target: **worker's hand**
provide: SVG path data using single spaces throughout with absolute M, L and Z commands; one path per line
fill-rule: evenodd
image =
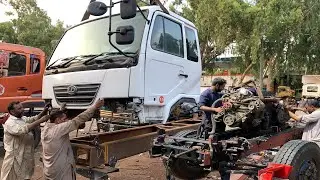
M 288 105 L 287 105 L 283 107 L 285 108 L 285 109 L 289 111 L 294 111 L 293 107 Z
M 46 103 L 44 107 L 45 110 L 47 110 L 51 107 L 52 107 L 51 103 Z
M 62 106 L 61 104 L 60 109 L 61 111 L 65 111 L 66 109 L 66 103 L 62 103 Z
M 224 109 L 220 107 L 216 108 L 214 108 L 214 111 L 218 113 L 222 112 Z
M 224 102 L 223 105 L 224 108 L 228 109 L 232 107 L 232 106 L 231 102 Z
M 94 107 L 97 109 L 101 108 L 104 104 L 104 100 L 102 99 L 100 99 L 95 103 Z
M 47 113 L 52 106 L 51 103 L 46 103 L 48 104 L 45 104 L 43 111 L 45 113 Z

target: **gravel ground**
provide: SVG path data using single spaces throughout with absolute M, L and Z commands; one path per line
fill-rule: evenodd
M 116 167 L 119 168 L 119 172 L 110 173 L 109 176 L 110 180 L 165 180 L 165 169 L 160 158 L 150 158 L 147 152 L 146 152 L 118 161 Z M 39 160 L 41 153 L 41 146 L 39 146 L 36 151 L 35 158 L 36 163 L 34 176 L 33 176 L 32 180 L 40 180 L 44 179 L 42 173 L 42 164 Z M 211 174 L 205 179 L 215 180 L 219 179 L 217 172 Z M 0 164 L 2 165 L 3 158 L 4 154 L 3 148 L 1 146 L 0 157 Z M 87 178 L 77 174 L 77 180 L 86 180 Z M 79 133 L 81 134 L 84 132 L 88 132 L 89 121 L 84 131 Z M 70 135 L 71 137 L 75 135 L 76 132 L 71 132 Z M 93 124 L 92 128 L 94 131 L 95 127 Z

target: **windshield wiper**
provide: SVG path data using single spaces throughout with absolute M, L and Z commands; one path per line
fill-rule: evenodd
M 103 53 L 106 55 L 123 55 L 123 53 L 128 54 L 137 54 L 134 52 L 122 52 L 124 53 L 116 52 L 109 52 L 107 53 Z
M 80 60 L 88 57 L 92 57 L 88 60 L 93 59 L 102 55 L 104 54 L 90 54 L 88 55 L 82 55 L 71 57 L 66 58 L 62 59 L 59 59 L 53 63 L 51 65 L 47 67 L 47 70 L 54 68 L 62 68 L 64 67 L 71 62 L 79 58 L 82 58 L 78 60 Z M 52 66 L 58 61 L 60 60 L 61 61 L 66 61 L 65 63 L 56 65 L 57 66 Z
M 113 55 L 123 55 L 122 53 L 118 52 L 109 52 L 107 53 L 102 53 L 87 60 L 82 63 L 86 65 L 87 65 L 87 64 L 93 60 L 94 60 L 98 57 L 101 56 L 105 56 L 106 59 L 98 59 L 101 60 L 106 60 L 110 62 L 110 63 L 115 62 L 111 59 L 109 59 L 107 58 Z M 129 52 L 123 52 L 126 54 L 135 54 L 137 53 Z
M 69 61 L 74 59 L 78 57 L 79 56 L 73 56 L 75 57 L 70 57 L 59 59 L 58 59 L 48 66 L 47 66 L 46 70 L 48 70 L 54 67 L 58 67 L 60 65 L 52 66 L 55 64 L 59 61 Z

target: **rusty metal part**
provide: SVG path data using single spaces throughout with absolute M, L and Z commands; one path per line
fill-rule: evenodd
M 133 114 L 131 113 L 115 113 L 111 111 L 101 110 L 100 111 L 100 116 L 103 118 L 111 118 L 113 120 L 129 120 L 133 119 Z
M 71 141 L 77 164 L 86 166 L 91 167 L 96 167 L 102 164 L 108 164 L 115 158 L 118 160 L 150 150 L 152 145 L 152 141 L 158 134 L 158 130 L 165 130 L 167 135 L 172 135 L 180 131 L 187 129 L 198 129 L 201 121 L 200 120 L 184 119 L 186 120 L 181 120 L 159 125 L 151 125 L 140 127 L 135 127 L 111 132 L 107 132 L 99 133 L 95 135 L 90 135 L 81 137 L 77 137 L 70 140 Z
M 243 166 L 247 164 L 240 164 L 228 165 L 231 163 L 246 157 L 255 153 L 274 148 L 280 146 L 284 145 L 288 141 L 296 139 L 300 139 L 304 128 L 291 128 L 280 132 L 277 132 L 266 135 L 255 137 L 248 139 L 243 138 L 239 137 L 233 137 L 228 139 L 216 141 L 210 141 L 210 139 L 205 142 L 203 140 L 205 139 L 186 138 L 176 137 L 174 136 L 169 138 L 179 140 L 179 145 L 170 143 L 175 141 L 164 142 L 159 144 L 154 144 L 151 152 L 157 153 L 161 152 L 164 157 L 168 157 L 169 152 L 171 157 L 174 157 L 178 155 L 180 159 L 185 159 L 191 161 L 197 165 L 204 168 L 209 167 L 216 167 L 216 163 L 224 163 L 228 164 L 226 167 L 221 169 L 227 173 L 234 172 L 233 170 L 239 170 L 240 166 L 239 165 Z M 213 159 L 208 163 L 203 166 L 199 163 L 206 161 L 205 156 L 202 156 L 204 150 L 210 151 L 209 150 L 210 143 L 215 150 L 211 156 Z M 201 150 L 193 150 L 192 144 L 202 145 Z M 188 152 L 189 156 L 182 156 Z M 244 175 L 239 177 L 240 180 Z M 193 158 L 195 157 L 202 157 L 200 158 Z M 256 167 L 259 169 L 260 167 Z M 240 171 L 236 172 L 239 173 Z
M 302 137 L 303 129 L 304 128 L 293 128 L 286 130 L 276 134 L 276 135 L 270 137 L 263 140 L 258 138 L 249 140 L 249 141 L 251 145 L 250 149 L 246 151 L 243 155 L 246 156 L 255 152 L 257 152 L 268 149 L 274 148 L 278 146 L 282 146 L 283 145 L 290 140 L 299 139 Z

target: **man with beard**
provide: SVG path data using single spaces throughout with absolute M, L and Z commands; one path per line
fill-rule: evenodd
M 34 139 L 33 135 L 30 131 L 49 119 L 49 115 L 45 116 L 48 111 L 48 104 L 44 109 L 39 115 L 33 117 L 29 117 L 23 116 L 24 108 L 20 102 L 11 102 L 8 106 L 8 111 L 10 116 L 3 126 L 4 130 L 4 140 L 5 158 L 4 156 L 1 172 L 1 180 L 16 180 L 31 179 L 34 172 Z
M 218 77 L 213 80 L 212 85 L 212 86 L 201 93 L 199 104 L 201 110 L 205 112 L 205 118 L 204 116 L 202 123 L 202 127 L 205 129 L 210 130 L 212 129 L 211 114 L 214 113 L 218 113 L 222 111 L 223 111 L 222 104 L 221 100 L 215 104 L 212 108 L 213 103 L 217 100 L 221 98 L 223 94 L 222 95 L 221 91 L 224 90 L 226 84 L 226 80 L 222 78 Z M 218 124 L 217 130 L 218 129 L 224 129 L 226 125 L 222 124 Z M 216 125 L 217 124 L 212 125 L 215 127 Z

